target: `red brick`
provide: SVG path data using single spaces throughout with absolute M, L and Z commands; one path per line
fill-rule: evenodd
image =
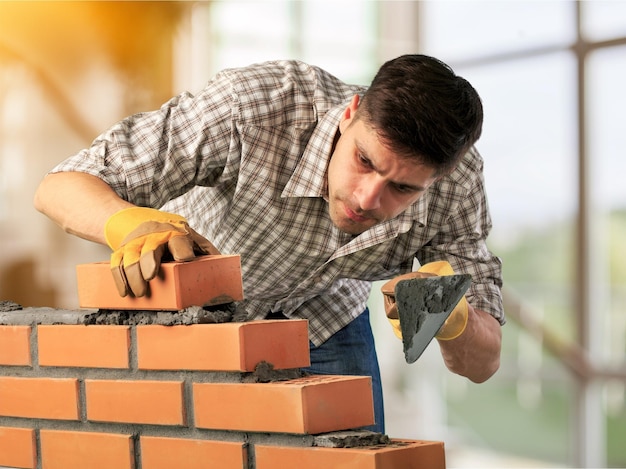
M 68 420 L 79 420 L 78 399 L 78 381 L 73 379 L 0 377 L 0 415 L 17 417 Z
M 36 455 L 35 433 L 33 429 L 21 428 L 0 427 L 0 466 L 5 466 L 28 469 L 35 469 L 37 464 Z
M 255 453 L 256 469 L 271 469 L 296 467 L 302 469 L 338 468 L 351 469 L 445 469 L 445 461 L 444 446 L 442 442 L 403 440 L 392 440 L 391 445 L 351 448 L 294 447 L 255 445 Z
M 129 368 L 129 357 L 130 335 L 128 326 L 94 325 L 87 326 L 81 325 L 39 325 L 38 330 L 38 349 L 39 365 L 46 366 L 81 367 L 98 368 Z
M 140 440 L 142 469 L 169 469 L 173 468 L 196 469 L 216 468 L 223 469 L 244 469 L 247 465 L 247 453 L 242 443 L 218 441 L 169 438 L 142 436 Z
M 205 256 L 189 262 L 170 262 L 162 264 L 159 275 L 150 282 L 147 296 L 137 298 L 133 296 L 120 297 L 115 286 L 108 261 L 77 265 L 78 298 L 80 307 L 85 308 L 146 310 L 179 310 L 195 305 L 200 306 L 227 303 L 244 299 L 239 255 L 220 255 L 218 256 Z
M 266 361 L 273 364 L 275 369 L 283 369 L 307 367 L 310 363 L 307 320 L 275 320 L 273 321 L 257 321 L 241 323 L 208 324 L 184 326 L 137 326 L 137 341 L 138 367 L 142 369 L 163 370 L 181 370 L 253 371 L 259 362 Z
M 183 383 L 179 381 L 136 381 L 114 380 L 85 380 L 87 419 L 93 421 L 165 425 L 185 425 L 185 418 L 183 399 Z
M 193 387 L 195 420 L 197 427 L 214 429 L 269 432 L 281 432 L 303 434 L 312 434 L 349 429 L 370 425 L 374 423 L 371 381 L 370 377 L 340 376 L 311 376 L 302 379 L 267 383 L 195 383 Z
M 134 447 L 131 435 L 68 431 L 40 430 L 42 469 L 134 469 Z
M 0 325 L 0 365 L 19 366 L 32 366 L 30 344 L 30 338 L 31 326 L 20 326 Z

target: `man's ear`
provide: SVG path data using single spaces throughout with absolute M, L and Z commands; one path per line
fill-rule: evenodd
M 360 99 L 360 95 L 354 95 L 351 100 L 349 104 L 343 112 L 339 126 L 340 131 L 342 134 L 352 121 L 355 115 L 359 105 Z

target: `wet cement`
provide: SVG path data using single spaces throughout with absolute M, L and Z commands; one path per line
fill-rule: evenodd
M 84 324 L 117 325 L 142 325 L 153 324 L 170 326 L 175 325 L 210 324 L 233 322 L 245 322 L 248 317 L 247 313 L 241 305 L 235 302 L 221 305 L 200 307 L 194 306 L 178 311 L 148 311 L 126 310 L 99 310 L 86 316 Z
M 365 430 L 349 430 L 316 435 L 312 446 L 338 448 L 348 448 L 369 446 L 386 445 L 390 444 L 390 439 L 387 435 Z
M 247 312 L 241 303 L 235 302 L 221 305 L 200 307 L 194 306 L 178 311 L 111 310 L 103 309 L 94 311 L 90 309 L 68 310 L 43 307 L 24 307 L 14 302 L 3 300 L 0 304 L 0 325 L 71 324 L 94 325 L 146 325 L 151 324 L 172 326 L 177 325 L 208 324 L 232 322 L 244 322 L 248 320 Z
M 242 379 L 242 382 L 247 383 L 265 383 L 297 379 L 310 375 L 299 368 L 293 369 L 287 369 L 275 370 L 273 364 L 266 361 L 261 361 L 256 366 L 254 372 L 249 373 L 245 373 Z

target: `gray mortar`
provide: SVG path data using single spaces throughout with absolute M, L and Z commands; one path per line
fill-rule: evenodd
M 456 305 L 461 299 L 471 284 L 471 275 L 459 275 L 441 276 L 411 279 L 399 281 L 395 288 L 395 296 L 400 322 L 406 363 L 414 363 L 437 333 Z
M 2 300 L 1 302 L 0 300 L 0 311 L 13 311 L 22 309 L 22 306 L 18 304 L 11 301 Z
M 109 310 L 104 309 L 96 310 L 61 310 L 52 308 L 30 307 L 25 308 L 20 305 L 10 301 L 0 301 L 0 325 L 30 325 L 37 324 L 48 325 L 52 324 L 87 325 L 144 325 L 151 324 L 167 326 L 235 322 L 243 322 L 247 320 L 247 313 L 243 305 L 236 303 L 204 307 L 194 306 L 178 311 Z
M 0 325 L 33 325 L 40 324 L 44 325 L 59 324 L 84 324 L 85 318 L 90 312 L 89 310 L 62 310 L 45 307 L 23 307 L 13 302 L 7 301 L 0 301 Z
M 360 447 L 391 446 L 396 444 L 387 435 L 366 430 L 355 429 L 350 430 L 325 433 L 313 435 L 309 434 L 297 435 L 299 434 L 247 433 L 247 441 L 253 449 L 255 445 L 264 445 L 300 447 L 354 448 Z
M 85 324 L 128 325 L 140 325 L 153 324 L 170 326 L 177 325 L 208 324 L 234 322 L 244 322 L 247 318 L 247 312 L 240 303 L 233 303 L 202 307 L 194 306 L 178 311 L 169 311 L 105 310 L 101 309 L 87 317 Z
M 298 368 L 292 369 L 275 370 L 273 364 L 266 361 L 261 361 L 256 366 L 254 372 L 248 373 L 244 373 L 242 380 L 243 383 L 266 383 L 278 381 L 284 381 L 301 378 L 310 375 Z
M 386 445 L 390 444 L 390 439 L 387 435 L 365 430 L 352 430 L 350 431 L 343 431 L 317 435 L 314 437 L 313 446 L 337 448 L 348 448 L 370 446 Z

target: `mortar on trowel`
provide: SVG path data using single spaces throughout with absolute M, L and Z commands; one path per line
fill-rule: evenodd
M 403 348 L 406 362 L 410 364 L 417 360 L 440 330 L 468 289 L 471 284 L 471 276 L 467 274 L 457 275 L 456 274 L 439 276 L 425 272 L 421 275 L 417 272 L 415 277 L 403 279 L 404 275 L 388 282 L 381 288 L 385 298 L 387 314 L 403 343 Z

